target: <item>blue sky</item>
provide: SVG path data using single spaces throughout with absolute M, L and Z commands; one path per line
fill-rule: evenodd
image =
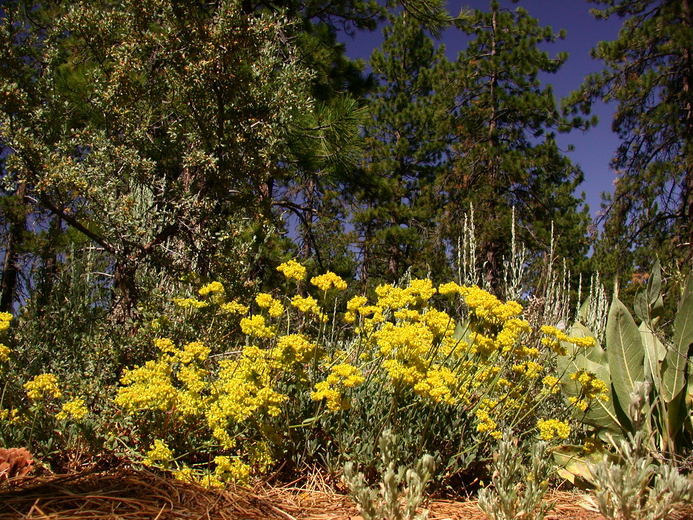
M 501 0 L 503 7 L 513 9 L 519 6 L 524 8 L 543 25 L 549 25 L 556 31 L 564 29 L 568 32 L 565 39 L 545 47 L 552 55 L 565 50 L 570 56 L 559 73 L 544 76 L 541 80 L 552 84 L 557 99 L 564 97 L 581 84 L 583 78 L 590 73 L 600 71 L 603 67 L 602 63 L 590 57 L 590 51 L 599 41 L 615 39 L 621 24 L 621 19 L 597 20 L 588 12 L 593 5 L 584 0 L 521 0 L 517 3 Z M 601 193 L 612 190 L 614 175 L 608 164 L 619 143 L 618 138 L 611 130 L 614 106 L 596 103 L 593 111 L 599 118 L 599 124 L 586 132 L 575 132 L 557 137 L 559 145 L 584 172 L 585 181 L 579 190 L 585 192 L 591 213 L 594 217 L 600 208 Z M 346 44 L 347 54 L 353 58 L 360 58 L 367 61 L 373 49 L 382 43 L 381 30 L 374 32 L 358 32 L 352 37 L 342 34 L 339 39 Z M 455 59 L 459 51 L 464 48 L 466 40 L 465 35 L 455 29 L 447 29 L 440 40 L 445 44 L 448 58 Z M 451 15 L 455 16 L 464 8 L 488 9 L 489 0 L 451 0 L 447 6 Z M 571 143 L 575 151 L 566 152 Z

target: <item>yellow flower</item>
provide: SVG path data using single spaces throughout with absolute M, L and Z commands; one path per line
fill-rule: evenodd
M 439 294 L 444 295 L 452 295 L 461 294 L 462 288 L 461 286 L 454 282 L 449 282 L 440 285 L 438 289 Z
M 339 290 L 345 290 L 347 287 L 347 283 L 339 276 L 332 272 L 326 272 L 328 273 L 311 278 L 311 284 L 317 287 L 322 291 L 326 291 L 332 288 Z
M 184 364 L 190 363 L 196 360 L 202 362 L 206 360 L 210 353 L 210 349 L 201 342 L 197 341 L 186 344 L 181 351 L 179 351 L 176 356 L 179 361 Z
M 328 319 L 326 314 L 323 313 L 317 301 L 312 296 L 302 297 L 296 294 L 291 301 L 291 305 L 299 310 L 299 311 L 316 315 L 320 320 L 324 322 Z
M 238 314 L 240 315 L 247 314 L 248 310 L 249 310 L 247 306 L 240 303 L 236 300 L 231 301 L 233 302 L 229 302 L 221 304 L 220 309 L 225 312 L 231 314 Z
M 209 303 L 198 300 L 194 298 L 173 298 L 173 303 L 179 307 L 184 308 L 193 308 L 198 309 L 203 308 L 208 306 Z
M 282 272 L 287 279 L 293 279 L 299 281 L 305 279 L 306 274 L 306 270 L 304 266 L 297 262 L 293 260 L 289 260 L 288 262 L 283 263 L 277 267 L 277 271 Z
M 539 430 L 539 437 L 543 440 L 551 440 L 556 438 L 563 439 L 567 439 L 571 431 L 570 425 L 564 422 L 554 419 L 545 420 L 541 419 L 537 421 L 537 427 Z
M 12 424 L 16 424 L 20 422 L 19 410 L 15 409 L 6 409 L 0 408 L 0 421 L 5 421 L 12 425 Z
M 5 362 L 9 361 L 9 355 L 11 351 L 11 349 L 5 345 L 1 343 L 0 344 L 0 362 Z
M 315 385 L 315 391 L 311 393 L 311 398 L 317 401 L 325 399 L 329 410 L 334 411 L 345 410 L 350 408 L 350 401 L 343 396 L 343 390 L 354 387 L 363 383 L 365 379 L 357 368 L 349 364 L 344 363 L 333 366 L 330 373 L 325 381 L 319 382 Z
M 200 288 L 198 292 L 199 296 L 205 296 L 211 294 L 220 294 L 225 291 L 224 287 L 219 281 L 214 281 Z
M 0 331 L 4 331 L 10 328 L 10 322 L 13 318 L 13 315 L 11 313 L 5 312 L 0 312 Z
M 161 464 L 165 467 L 173 460 L 173 453 L 164 441 L 156 438 L 151 448 L 147 453 L 143 461 L 144 465 L 153 466 Z
M 165 353 L 171 353 L 176 352 L 176 348 L 173 342 L 170 338 L 155 338 L 153 341 L 155 347 Z
M 274 298 L 268 293 L 260 293 L 256 296 L 255 300 L 259 307 L 264 309 L 268 309 L 268 312 L 271 317 L 277 317 L 282 315 L 284 311 L 284 307 L 280 301 Z
M 254 336 L 260 338 L 272 338 L 275 334 L 274 329 L 266 325 L 266 321 L 263 315 L 256 315 L 241 319 L 240 325 L 242 332 L 250 336 Z
M 62 420 L 72 419 L 78 421 L 82 420 L 88 414 L 88 410 L 83 399 L 79 398 L 75 398 L 63 404 L 61 411 L 56 416 L 57 419 Z
M 223 482 L 234 482 L 240 484 L 246 484 L 250 475 L 250 466 L 236 457 L 232 458 L 225 456 L 218 456 L 213 459 L 216 466 L 214 473 L 216 477 Z
M 44 374 L 46 373 L 35 376 L 32 380 L 25 383 L 24 387 L 30 400 L 31 399 L 35 401 L 52 397 L 57 399 L 61 397 L 61 392 L 58 386 L 58 381 L 56 376 L 52 374 Z

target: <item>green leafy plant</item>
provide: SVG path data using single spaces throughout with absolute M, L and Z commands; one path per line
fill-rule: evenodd
M 428 516 L 428 510 L 417 512 L 425 497 L 425 489 L 432 476 L 435 466 L 433 457 L 425 454 L 416 464 L 414 468 L 408 468 L 404 466 L 397 466 L 396 459 L 397 436 L 387 429 L 382 435 L 379 442 L 383 467 L 382 479 L 377 490 L 372 488 L 367 484 L 364 474 L 356 471 L 353 463 L 346 463 L 344 470 L 344 480 L 349 488 L 350 496 L 355 501 L 364 520 L 425 520 Z
M 516 439 L 512 439 L 506 434 L 499 445 L 498 452 L 494 457 L 492 483 L 492 487 L 480 490 L 478 500 L 479 507 L 494 520 L 542 520 L 551 509 L 553 505 L 543 501 L 548 485 L 550 466 L 546 443 L 540 442 L 532 446 L 529 464 L 525 464 L 524 451 Z
M 634 385 L 629 410 L 629 415 L 636 430 L 635 434 L 627 434 L 626 440 L 614 441 L 616 452 L 615 460 L 605 455 L 601 461 L 591 467 L 596 487 L 596 499 L 600 511 L 606 518 L 616 520 L 660 520 L 668 518 L 676 506 L 693 498 L 693 481 L 681 475 L 674 466 L 668 463 L 656 463 L 650 452 L 648 445 L 649 430 L 646 419 L 651 412 L 648 405 L 649 383 L 639 382 Z
M 580 400 L 585 390 L 573 376 L 580 371 L 595 375 L 607 384 L 608 399 L 594 400 L 581 416 L 583 422 L 596 428 L 603 438 L 606 433 L 617 439 L 635 431 L 634 419 L 629 411 L 630 395 L 638 382 L 650 381 L 650 395 L 646 398 L 653 411 L 645 417 L 652 432 L 651 448 L 671 456 L 684 455 L 691 447 L 690 420 L 686 396 L 691 394 L 690 367 L 690 347 L 693 342 L 693 276 L 689 276 L 674 319 L 672 331 L 670 335 L 660 324 L 659 313 L 662 305 L 660 269 L 656 264 L 645 292 L 636 299 L 636 309 L 642 320 L 639 326 L 624 304 L 615 296 L 609 310 L 606 328 L 606 350 L 598 344 L 583 353 L 564 343 L 566 354 L 559 359 L 563 390 L 571 398 Z M 585 326 L 577 320 L 570 331 L 571 336 L 596 336 Z

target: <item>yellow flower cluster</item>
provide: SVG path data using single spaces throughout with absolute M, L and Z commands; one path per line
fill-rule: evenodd
M 345 410 L 350 408 L 350 402 L 343 394 L 345 389 L 353 388 L 363 383 L 365 379 L 359 370 L 352 365 L 344 363 L 333 366 L 330 373 L 325 381 L 321 381 L 315 385 L 315 391 L 311 393 L 311 398 L 316 401 L 325 399 L 329 410 L 334 411 Z
M 62 394 L 58 386 L 58 380 L 56 376 L 52 374 L 40 374 L 24 384 L 24 388 L 26 391 L 28 398 L 34 401 L 38 401 L 43 399 L 56 398 L 60 398 Z
M 574 396 L 569 398 L 569 402 L 575 406 L 575 408 L 581 411 L 586 411 L 594 400 L 599 400 L 605 402 L 609 400 L 609 390 L 605 382 L 592 373 L 584 370 L 580 370 L 570 375 L 570 379 L 576 381 L 580 386 L 580 394 L 576 397 Z
M 290 260 L 287 262 L 283 263 L 277 267 L 277 271 L 282 272 L 287 279 L 293 279 L 297 281 L 301 281 L 305 279 L 306 275 L 306 268 L 299 263 L 294 260 Z
M 88 410 L 83 399 L 79 398 L 75 398 L 63 404 L 61 411 L 56 414 L 56 418 L 60 420 L 66 420 L 70 419 L 80 421 L 88 415 Z
M 291 334 L 279 337 L 276 348 L 272 350 L 272 356 L 286 366 L 290 366 L 296 363 L 304 363 L 313 356 L 317 349 L 317 346 L 309 341 L 302 334 Z
M 284 307 L 280 301 L 274 298 L 268 293 L 260 293 L 256 296 L 255 300 L 258 306 L 263 309 L 267 309 L 269 315 L 274 318 L 278 317 L 282 315 L 284 311 Z
M 10 424 L 16 424 L 20 422 L 19 410 L 15 409 L 8 409 L 0 408 L 0 421 L 6 422 Z
M 495 296 L 477 286 L 460 286 L 448 283 L 443 286 L 443 294 L 450 295 L 456 292 L 462 296 L 471 313 L 477 318 L 491 322 L 503 322 L 521 314 L 523 309 L 521 305 L 514 301 L 502 302 Z
M 476 432 L 485 433 L 495 439 L 500 439 L 502 436 L 502 432 L 498 429 L 498 424 L 491 416 L 490 412 L 494 410 L 498 405 L 498 401 L 496 400 L 484 398 L 475 412 L 475 416 L 477 420 Z
M 248 310 L 249 310 L 248 306 L 241 304 L 237 300 L 233 300 L 233 301 L 221 304 L 220 309 L 225 312 L 231 314 L 237 314 L 242 315 L 247 314 Z
M 219 294 L 224 293 L 225 290 L 223 285 L 219 281 L 214 281 L 206 285 L 205 285 L 198 290 L 198 294 L 201 296 L 206 296 L 212 294 Z
M 156 439 L 151 448 L 145 455 L 143 462 L 145 465 L 152 466 L 160 466 L 167 467 L 173 459 L 173 452 L 163 440 Z
M 261 315 L 254 315 L 252 316 L 241 319 L 240 326 L 243 333 L 249 336 L 260 338 L 270 338 L 275 336 L 275 332 L 273 327 L 267 325 L 265 317 Z
M 9 329 L 11 320 L 13 319 L 13 315 L 11 313 L 5 312 L 0 312 L 0 331 L 4 331 L 8 329 Z
M 296 295 L 291 299 L 291 305 L 295 308 L 304 313 L 316 315 L 321 322 L 326 322 L 328 318 L 326 314 L 323 312 L 316 299 L 310 296 L 303 297 Z
M 561 330 L 552 326 L 545 325 L 540 328 L 540 331 L 546 335 L 541 341 L 541 343 L 550 348 L 559 355 L 566 355 L 567 349 L 562 343 L 568 343 L 583 348 L 593 347 L 596 343 L 595 339 L 592 337 L 571 337 Z
M 5 345 L 1 343 L 0 344 L 0 362 L 5 362 L 9 361 L 9 355 L 11 351 L 11 349 Z
M 210 354 L 210 349 L 201 342 L 191 342 L 178 349 L 170 338 L 156 338 L 153 343 L 162 352 L 158 359 L 148 361 L 143 365 L 125 372 L 121 380 L 122 385 L 114 401 L 118 406 L 128 411 L 152 410 L 167 411 L 173 410 L 182 417 L 189 417 L 198 413 L 198 408 L 204 405 L 205 398 L 202 394 L 208 385 L 206 379 L 208 372 L 202 366 Z
M 189 308 L 200 309 L 208 306 L 209 304 L 206 302 L 198 300 L 194 298 L 173 298 L 173 303 L 177 306 L 183 308 Z
M 339 276 L 332 272 L 326 272 L 328 273 L 311 278 L 311 284 L 315 286 L 319 289 L 323 291 L 327 291 L 332 288 L 341 291 L 346 289 L 347 285 L 345 281 Z
M 555 439 L 561 439 L 565 440 L 569 437 L 571 430 L 570 425 L 565 422 L 554 419 L 545 420 L 541 419 L 537 421 L 537 427 L 539 431 L 539 438 L 547 441 Z
M 298 391 L 309 392 L 312 400 L 324 402 L 328 411 L 337 412 L 357 405 L 354 389 L 367 380 L 403 406 L 434 405 L 457 408 L 470 416 L 477 433 L 484 437 L 499 438 L 517 417 L 531 417 L 538 399 L 554 399 L 561 382 L 547 370 L 562 341 L 588 347 L 592 338 L 571 338 L 554 328 L 541 328 L 546 341 L 535 341 L 535 331 L 521 316 L 523 308 L 515 301 L 504 302 L 478 287 L 461 286 L 453 282 L 435 287 L 429 279 L 413 279 L 408 286 L 379 285 L 373 299 L 358 295 L 344 302 L 344 322 L 355 325 L 330 332 L 327 316 L 316 298 L 306 293 L 290 295 L 285 300 L 267 292 L 256 294 L 254 304 L 262 311 L 248 316 L 249 307 L 236 300 L 227 303 L 210 298 L 201 306 L 214 305 L 222 312 L 244 315 L 239 322 L 245 344 L 210 357 L 210 349 L 199 341 L 178 348 L 171 338 L 155 338 L 158 357 L 125 373 L 115 402 L 126 411 L 164 411 L 172 426 L 182 424 L 207 438 L 206 445 L 224 450 L 215 460 L 216 469 L 199 478 L 197 471 L 184 467 L 177 472 L 181 478 L 194 478 L 211 486 L 247 479 L 251 472 L 260 470 L 262 457 L 253 455 L 247 431 L 267 432 L 277 427 L 274 423 L 292 411 L 286 409 Z M 467 309 L 467 320 L 461 321 L 434 306 L 436 295 L 461 297 Z M 549 419 L 536 424 L 542 438 L 565 438 L 570 434 L 569 424 Z M 332 272 L 310 279 L 319 291 L 346 290 L 346 282 Z M 575 379 L 583 389 L 580 400 L 604 397 L 599 382 L 575 373 Z M 289 280 L 305 280 L 306 269 L 293 260 L 276 268 Z M 197 291 L 202 296 L 223 294 L 223 286 L 211 283 Z M 199 307 L 192 298 L 183 298 L 186 307 Z

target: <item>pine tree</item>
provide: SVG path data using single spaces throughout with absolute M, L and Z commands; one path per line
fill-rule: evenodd
M 452 148 L 452 164 L 441 183 L 448 196 L 442 223 L 450 243 L 455 247 L 464 212 L 472 201 L 476 212 L 478 247 L 482 254 L 485 282 L 496 290 L 502 277 L 503 262 L 509 255 L 511 208 L 515 207 L 522 239 L 535 255 L 549 248 L 551 225 L 553 221 L 556 237 L 556 252 L 574 264 L 582 262 L 587 251 L 586 232 L 588 217 L 582 199 L 573 193 L 583 179 L 582 172 L 558 149 L 554 132 L 570 129 L 571 122 L 561 117 L 557 109 L 551 85 L 541 85 L 539 73 L 556 73 L 568 57 L 563 53 L 553 57 L 538 47 L 562 37 L 549 27 L 543 27 L 523 9 L 505 10 L 494 0 L 487 12 L 478 10 L 463 12 L 456 23 L 458 28 L 473 39 L 459 55 L 455 73 L 447 87 L 458 96 L 453 131 L 456 141 Z
M 447 134 L 445 127 L 451 109 L 437 85 L 447 66 L 443 46 L 436 47 L 417 22 L 408 13 L 394 17 L 384 31 L 385 39 L 381 47 L 372 54 L 370 63 L 379 85 L 370 100 L 371 121 L 365 126 L 366 152 L 364 172 L 368 181 L 358 190 L 355 200 L 354 222 L 359 234 L 359 242 L 364 278 L 396 280 L 410 267 L 417 276 L 425 276 L 430 268 L 439 276 L 444 276 L 445 250 L 436 228 L 437 196 L 435 182 L 443 160 Z
M 600 73 L 591 75 L 571 97 L 569 105 L 573 111 L 588 113 L 595 99 L 618 103 L 612 126 L 622 141 L 611 162 L 616 175 L 614 194 L 604 198 L 603 232 L 595 250 L 599 268 L 608 275 L 622 275 L 626 280 L 634 269 L 648 270 L 657 255 L 666 264 L 676 263 L 687 270 L 693 257 L 693 105 L 693 64 L 691 60 L 693 33 L 690 0 L 591 0 L 604 6 L 602 10 L 592 10 L 596 18 L 623 17 L 623 25 L 616 40 L 599 44 L 592 52 L 593 56 L 603 61 L 606 68 Z
M 292 174 L 285 165 L 293 160 L 289 143 L 315 105 L 310 95 L 310 71 L 301 65 L 293 47 L 281 41 L 287 24 L 274 15 L 244 15 L 233 1 L 206 5 L 162 0 L 133 2 L 8 2 L 4 4 L 0 35 L 0 127 L 8 152 L 6 181 L 26 186 L 26 197 L 96 244 L 110 260 L 116 307 L 126 315 L 138 300 L 137 272 L 144 266 L 174 272 L 195 270 L 203 275 L 212 272 L 214 261 L 227 255 L 230 265 L 244 253 L 234 250 L 242 223 L 250 221 L 263 230 L 272 218 L 273 184 Z

